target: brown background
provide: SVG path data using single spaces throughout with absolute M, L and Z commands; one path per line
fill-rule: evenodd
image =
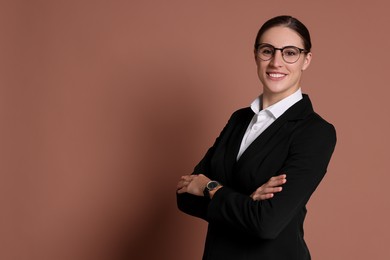
M 305 235 L 314 260 L 356 259 L 390 259 L 389 232 L 390 207 L 388 189 L 390 179 L 388 171 L 390 142 L 389 107 L 389 16 L 386 1 L 234 1 L 230 0 L 192 1 L 175 0 L 155 1 L 101 1 L 1 0 L 0 5 L 0 114 L 1 118 L 0 137 L 0 259 L 35 260 L 183 259 L 192 260 L 201 259 L 206 223 L 180 213 L 176 208 L 175 189 L 178 176 L 190 172 L 217 135 L 235 109 L 248 105 L 261 89 L 257 77 L 252 51 L 253 41 L 259 27 L 265 20 L 275 15 L 290 14 L 302 20 L 312 32 L 314 57 L 311 66 L 304 76 L 303 91 L 310 94 L 317 111 L 337 127 L 338 143 L 326 177 L 310 202 Z

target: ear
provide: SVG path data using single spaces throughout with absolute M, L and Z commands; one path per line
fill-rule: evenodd
M 311 62 L 312 57 L 312 53 L 311 52 L 307 53 L 304 57 L 304 62 L 302 67 L 302 71 L 306 70 L 309 66 Z

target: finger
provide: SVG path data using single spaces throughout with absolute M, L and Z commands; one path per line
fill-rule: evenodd
M 276 176 L 275 176 L 270 179 L 278 180 L 285 179 L 288 177 L 284 174 Z
M 265 194 L 259 195 L 256 194 L 251 198 L 256 201 L 263 200 L 271 199 L 274 195 L 273 193 L 267 193 L 269 194 Z
M 255 192 L 259 194 L 270 193 L 276 192 L 280 192 L 281 190 L 281 185 L 285 183 L 285 181 L 283 180 L 271 180 L 269 181 L 258 188 Z
M 177 185 L 177 189 L 179 189 L 183 187 L 188 186 L 191 181 L 185 180 L 180 180 Z
M 192 179 L 191 175 L 183 175 L 182 177 L 181 175 L 181 180 L 183 180 L 188 181 Z
M 177 190 L 178 195 L 179 194 L 186 193 L 187 192 L 187 188 L 185 187 L 182 188 Z
M 268 187 L 264 189 L 262 193 L 263 194 L 274 193 L 281 192 L 283 188 L 281 187 Z
M 280 174 L 282 175 L 275 176 L 270 179 L 271 180 L 277 180 L 286 179 L 287 178 L 286 174 Z
M 269 199 L 273 197 L 275 195 L 272 193 L 267 193 L 269 194 L 265 194 L 259 197 L 263 200 L 268 199 Z
M 287 179 L 286 181 L 286 178 L 278 177 L 273 177 L 273 179 L 272 177 L 268 183 L 267 182 L 268 186 L 279 186 L 286 183 Z
M 188 186 L 183 182 L 179 182 L 177 185 L 177 190 L 182 188 L 186 186 Z
M 256 198 L 265 199 L 270 198 L 274 196 L 274 193 L 278 193 L 282 191 L 282 187 L 268 187 L 260 190 L 258 190 L 251 195 L 252 198 Z
M 286 181 L 284 180 L 277 180 L 279 181 L 274 181 L 266 184 L 265 187 L 279 187 L 286 183 Z

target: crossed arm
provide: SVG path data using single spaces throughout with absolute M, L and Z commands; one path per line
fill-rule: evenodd
M 210 180 L 209 178 L 202 174 L 197 175 L 185 175 L 181 177 L 177 185 L 177 193 L 179 194 L 184 193 L 188 193 L 197 196 L 203 196 L 203 191 L 206 185 Z M 282 191 L 282 185 L 286 183 L 287 179 L 286 178 L 286 174 L 282 174 L 271 178 L 264 184 L 255 190 L 250 196 L 254 201 L 266 200 L 272 198 L 274 194 Z M 212 198 L 216 191 L 223 186 L 219 186 L 218 188 L 210 192 L 210 197 Z

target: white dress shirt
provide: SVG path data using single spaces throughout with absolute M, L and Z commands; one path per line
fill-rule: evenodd
M 297 102 L 303 98 L 302 93 L 300 87 L 296 92 L 276 103 L 266 108 L 267 109 L 260 110 L 262 106 L 262 96 L 260 96 L 254 100 L 251 104 L 251 108 L 255 114 L 250 122 L 243 138 L 241 144 L 239 152 L 237 156 L 237 161 L 243 153 L 257 137 L 279 117 L 288 109 Z

